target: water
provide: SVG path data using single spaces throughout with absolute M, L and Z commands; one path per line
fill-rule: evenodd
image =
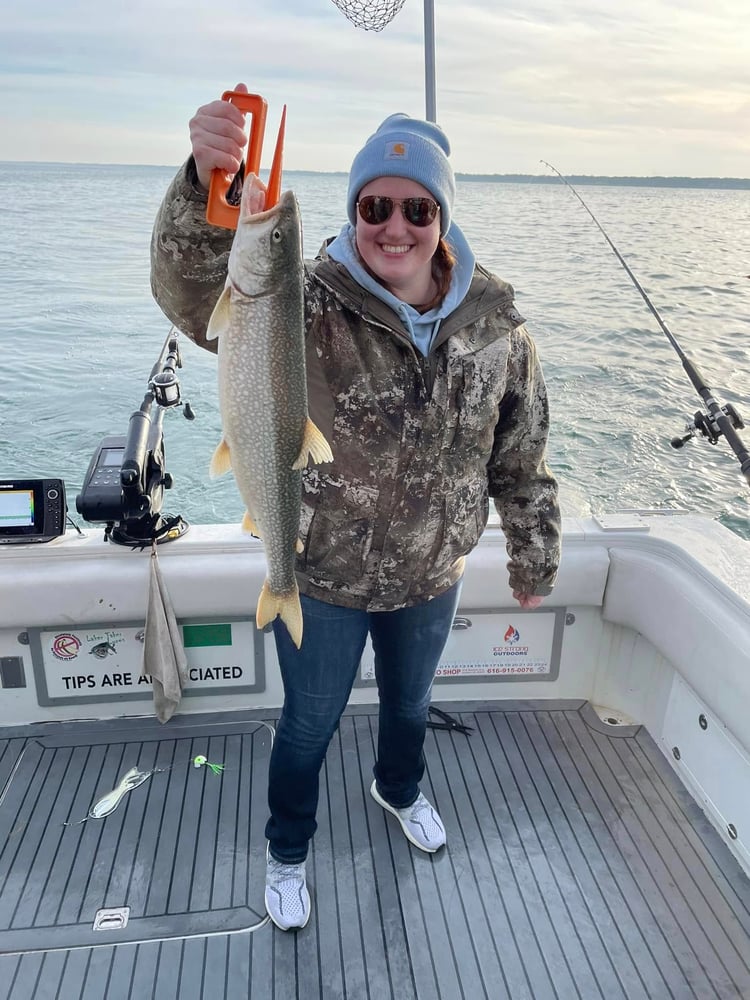
M 563 514 L 577 516 L 625 508 L 680 508 L 708 514 L 750 540 L 750 491 L 728 446 L 695 440 L 676 452 L 669 443 L 701 404 L 675 353 L 591 219 L 564 185 L 459 182 L 456 213 L 480 260 L 516 287 L 517 303 L 535 337 L 544 364 L 553 418 L 549 459 L 560 481 Z M 53 476 L 65 479 L 72 513 L 91 456 L 104 434 L 125 434 L 131 412 L 141 404 L 148 376 L 170 327 L 150 296 L 149 243 L 154 215 L 172 176 L 172 168 L 0 163 L 0 328 L 4 350 L 0 376 L 0 478 Z M 677 339 L 724 402 L 733 402 L 750 421 L 750 191 L 584 186 L 579 191 L 632 268 Z M 164 507 L 196 524 L 240 520 L 243 510 L 231 476 L 210 482 L 206 469 L 220 433 L 214 357 L 182 338 L 181 389 L 197 414 L 191 423 L 176 410 L 168 412 L 164 424 L 168 469 L 176 481 Z M 342 222 L 346 178 L 288 174 L 301 206 L 309 256 Z

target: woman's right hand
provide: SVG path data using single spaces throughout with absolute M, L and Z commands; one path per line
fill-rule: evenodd
M 229 101 L 216 100 L 199 108 L 189 123 L 191 143 L 199 183 L 208 191 L 213 169 L 220 169 L 225 171 L 229 178 L 233 178 L 240 168 L 247 139 L 244 128 L 245 114 Z M 247 88 L 242 82 L 233 89 L 242 93 L 248 93 Z

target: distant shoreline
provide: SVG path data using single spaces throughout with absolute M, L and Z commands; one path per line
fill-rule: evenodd
M 618 186 L 703 188 L 750 190 L 750 178 L 665 176 L 631 176 L 577 175 L 571 174 L 564 177 L 569 183 L 579 185 Z M 471 182 L 546 184 L 558 184 L 562 183 L 558 176 L 549 174 L 486 174 L 455 172 L 456 180 Z M 307 176 L 348 176 L 347 172 L 335 171 L 328 172 L 320 171 L 290 170 L 285 173 Z
M 568 174 L 564 178 L 572 185 L 643 187 L 750 190 L 750 178 L 719 177 L 659 176 L 621 176 Z M 463 182 L 542 184 L 562 184 L 559 177 L 553 174 L 479 173 L 456 172 L 456 180 Z M 167 170 L 176 171 L 179 166 L 159 165 L 77 163 L 30 161 L 0 161 L 0 166 L 29 167 L 40 168 L 83 167 L 97 169 Z M 347 171 L 320 171 L 287 169 L 285 175 L 333 177 L 348 177 Z
M 629 176 L 566 175 L 565 179 L 571 184 L 578 185 L 655 187 L 665 187 L 727 189 L 750 189 L 750 179 L 743 178 L 656 176 L 647 177 Z M 561 184 L 561 179 L 554 175 L 497 174 L 487 175 L 456 173 L 456 180 L 507 183 Z

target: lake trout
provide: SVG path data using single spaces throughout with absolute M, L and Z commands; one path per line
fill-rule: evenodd
M 241 527 L 263 540 L 268 572 L 257 603 L 256 624 L 260 629 L 280 615 L 298 649 L 302 640 L 302 615 L 294 568 L 301 508 L 301 472 L 311 455 L 314 462 L 333 461 L 329 443 L 308 416 L 305 364 L 302 242 L 299 209 L 293 192 L 284 193 L 275 207 L 261 212 L 264 199 L 262 183 L 251 174 L 243 188 L 239 219 L 229 258 L 227 284 L 214 309 L 207 330 L 207 339 L 218 338 L 218 378 L 223 437 L 213 456 L 210 472 L 213 477 L 232 469 L 247 511 Z

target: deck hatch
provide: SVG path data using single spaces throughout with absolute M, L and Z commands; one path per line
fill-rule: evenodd
M 187 936 L 250 928 L 265 918 L 262 894 L 264 864 L 262 832 L 266 817 L 265 779 L 273 730 L 255 721 L 209 726 L 188 726 L 156 730 L 151 720 L 118 721 L 108 737 L 100 728 L 86 739 L 79 728 L 74 738 L 61 734 L 29 740 L 7 784 L 0 812 L 0 948 L 6 953 L 102 944 L 103 931 L 116 931 L 118 943 Z M 86 818 L 89 809 L 134 766 L 155 773 L 125 796 L 115 810 L 102 819 Z M 220 773 L 191 764 L 198 753 L 225 767 Z

